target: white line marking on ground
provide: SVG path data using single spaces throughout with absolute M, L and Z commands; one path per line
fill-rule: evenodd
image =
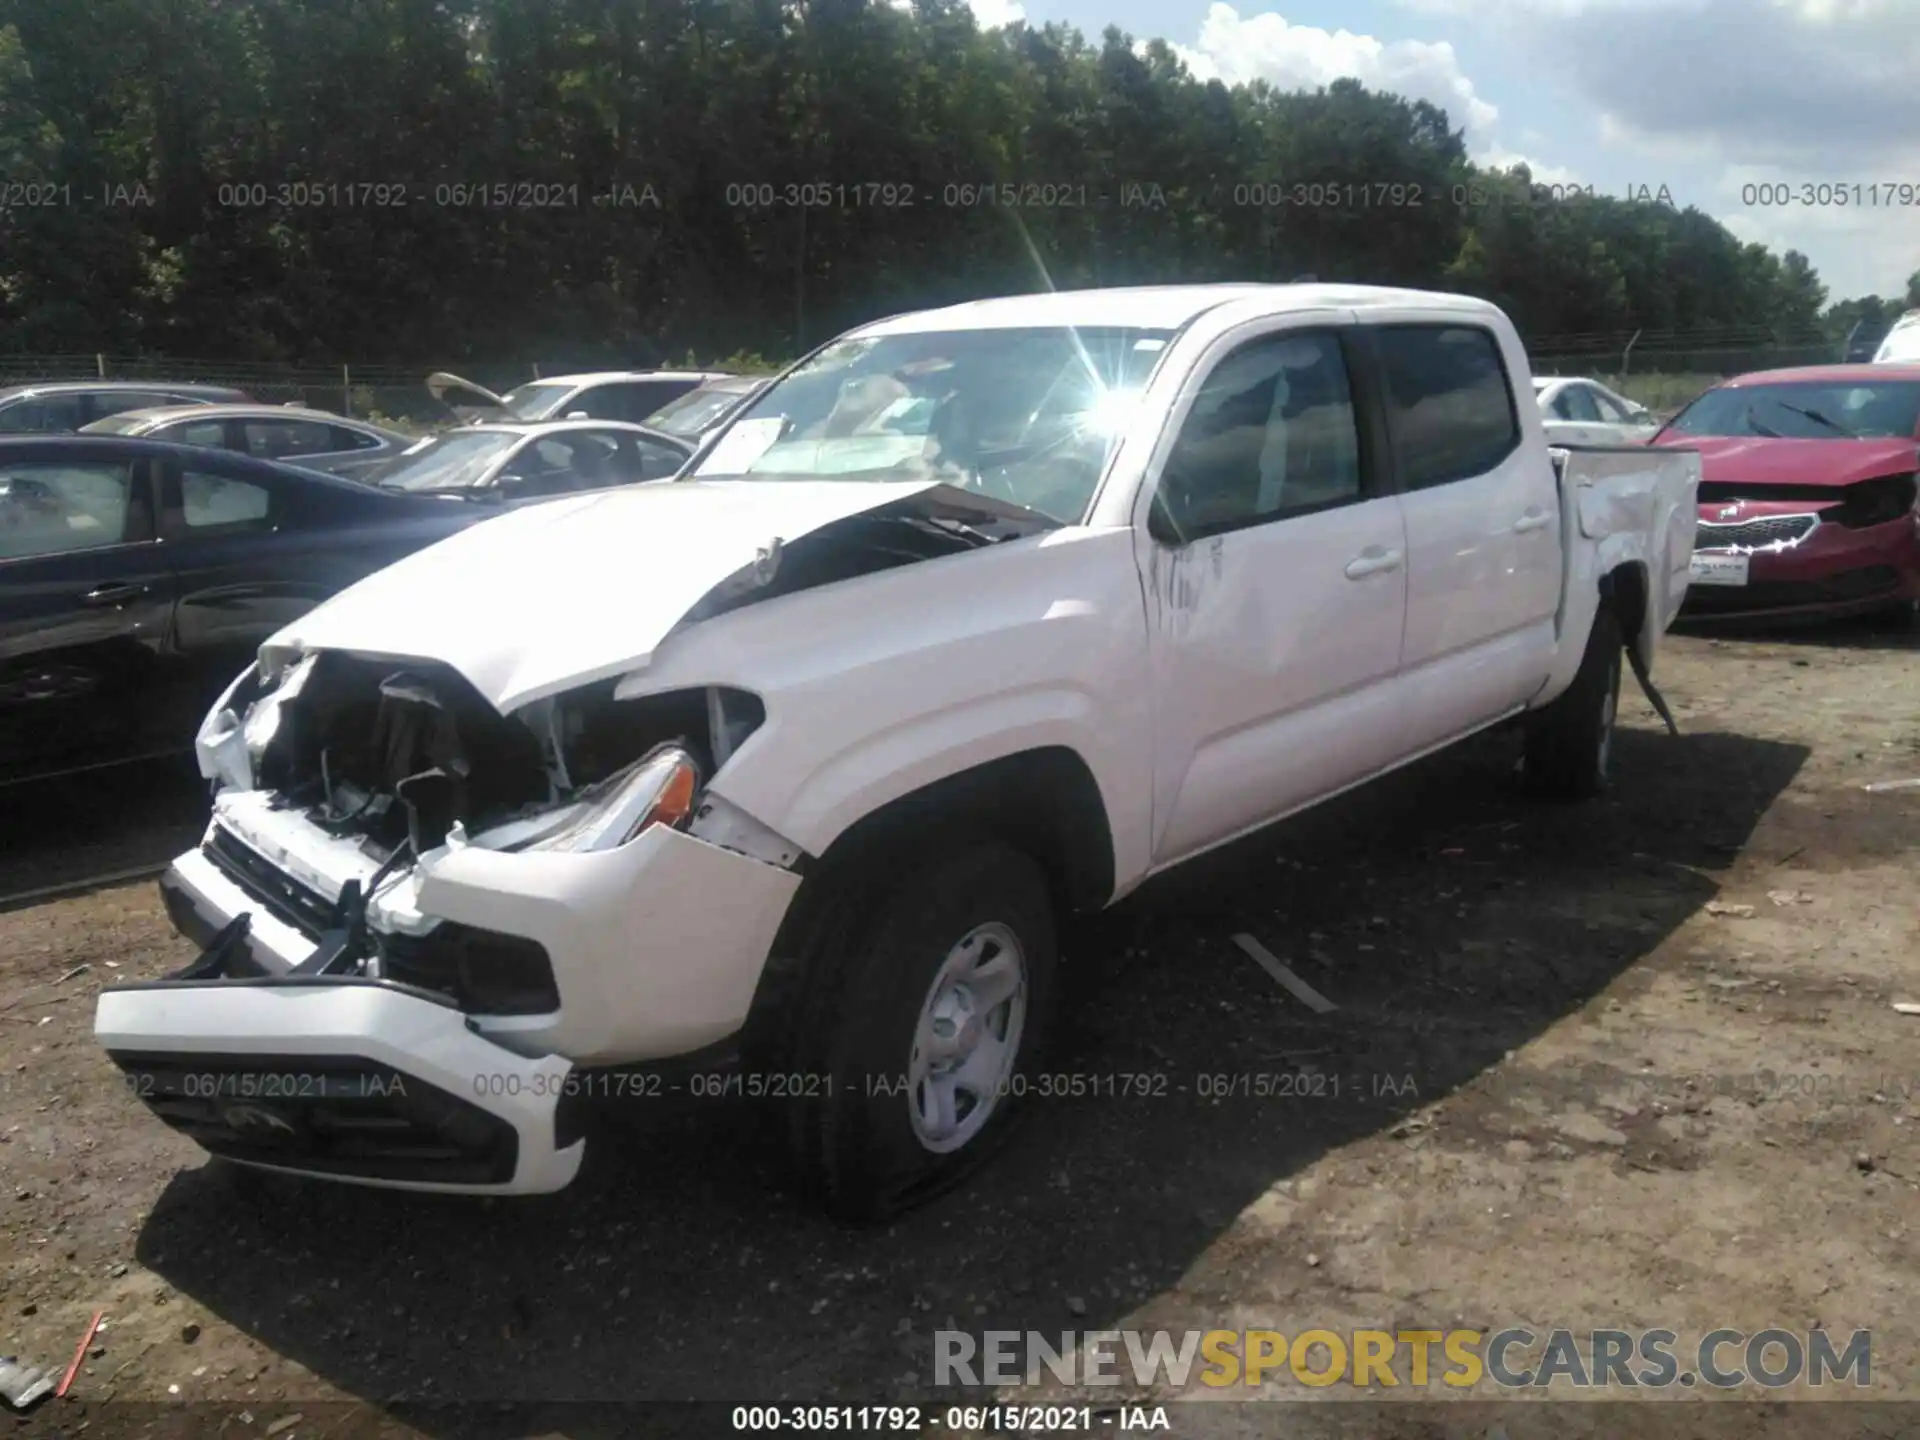
M 1309 985 L 1273 955 L 1256 938 L 1242 932 L 1233 937 L 1234 942 L 1291 994 L 1317 1013 L 1324 1014 L 1337 1010 L 1337 1006 Z

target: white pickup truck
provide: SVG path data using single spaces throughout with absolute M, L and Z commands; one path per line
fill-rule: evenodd
M 202 953 L 179 973 L 104 991 L 95 1031 L 138 1097 L 216 1156 L 287 1172 L 417 1189 L 533 1194 L 566 1187 L 580 1168 L 595 1104 L 639 1105 L 684 1083 L 776 1101 L 802 1173 L 837 1214 L 879 1219 L 953 1182 L 1002 1134 L 1047 1037 L 1062 915 L 1112 904 L 1154 875 L 1473 733 L 1512 719 L 1524 728 L 1524 774 L 1541 793 L 1580 798 L 1606 784 L 1624 651 L 1642 680 L 1688 586 L 1699 457 L 1676 449 L 1549 450 L 1517 332 L 1494 305 L 1452 295 L 1339 285 L 1218 285 L 1053 293 L 984 301 L 870 323 L 809 355 L 742 411 L 674 480 L 553 502 L 486 522 L 378 573 L 285 627 L 215 707 L 197 741 L 215 796 L 209 830 L 161 882 L 169 913 Z

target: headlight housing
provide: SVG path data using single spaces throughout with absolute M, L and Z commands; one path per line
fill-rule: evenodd
M 1913 512 L 1916 504 L 1916 475 L 1909 473 L 1864 481 L 1845 487 L 1843 504 L 1824 512 L 1822 517 L 1850 528 L 1863 528 L 1897 521 Z
M 567 811 L 559 826 L 524 847 L 529 850 L 584 853 L 610 850 L 624 845 L 657 823 L 679 828 L 691 817 L 702 782 L 698 764 L 686 748 L 671 743 L 657 747 L 639 760 L 585 791 Z

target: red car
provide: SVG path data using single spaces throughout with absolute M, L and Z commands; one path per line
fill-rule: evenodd
M 1703 469 L 1692 581 L 1683 614 L 1694 617 L 1828 615 L 1884 611 L 1911 624 L 1920 609 L 1920 513 L 1916 513 L 1916 472 L 1920 472 L 1920 366 L 1884 363 L 1822 366 L 1752 373 L 1729 380 L 1699 396 L 1647 442 L 1685 446 L 1701 452 Z

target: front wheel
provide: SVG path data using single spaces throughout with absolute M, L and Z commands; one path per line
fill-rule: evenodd
M 884 1220 L 954 1185 L 986 1158 L 1007 1132 L 1048 1029 L 1056 964 L 1055 914 L 1045 875 L 1029 856 L 994 841 L 952 847 L 906 870 L 906 880 L 877 896 L 866 920 L 816 953 L 795 1019 L 794 1055 L 800 1069 L 819 1079 L 792 1138 L 802 1174 L 832 1213 L 859 1224 Z
M 1611 779 L 1612 750 L 1622 675 L 1623 636 L 1616 615 L 1604 605 L 1596 614 L 1576 677 L 1565 693 L 1526 719 L 1522 773 L 1527 789 L 1545 798 L 1573 800 L 1592 798 L 1605 790 Z

